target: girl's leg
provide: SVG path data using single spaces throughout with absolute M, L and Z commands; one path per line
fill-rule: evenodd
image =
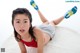
M 39 13 L 40 18 L 43 23 L 47 22 L 48 24 L 48 21 L 43 15 L 40 11 L 39 9 L 38 11 L 38 15 Z
M 59 24 L 65 17 L 67 19 L 68 18 L 77 12 L 77 7 L 75 6 L 70 10 L 63 16 L 53 21 L 50 21 L 56 25 Z
M 64 16 L 61 17 L 55 20 L 54 20 L 50 22 L 55 24 L 53 25 L 56 25 L 60 23 L 64 18 Z
M 34 7 L 35 11 L 36 9 L 38 13 L 42 22 L 44 23 L 47 22 L 48 24 L 48 21 L 40 11 L 39 8 L 34 1 L 35 0 L 31 0 L 30 4 Z
M 48 21 L 43 15 L 40 11 L 39 8 L 33 0 L 31 0 L 30 4 L 34 7 L 35 11 L 36 9 L 38 13 L 42 22 L 46 24 L 46 23 L 50 23 Z M 64 18 L 63 15 L 62 17 L 53 21 L 50 21 L 56 25 L 61 22 Z
M 65 17 L 67 19 L 68 18 L 77 12 L 77 7 L 75 6 L 70 10 L 63 16 L 55 20 L 51 21 L 52 24 L 56 25 L 59 24 Z M 42 22 L 45 23 L 50 23 L 48 21 L 39 10 L 38 6 L 35 4 L 34 0 L 31 0 L 30 4 L 34 7 L 35 11 L 36 9 L 38 13 Z

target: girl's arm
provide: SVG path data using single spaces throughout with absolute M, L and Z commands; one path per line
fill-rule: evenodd
M 27 53 L 26 47 L 25 46 L 22 42 L 18 42 L 21 52 L 22 53 Z
M 38 46 L 38 53 L 43 53 L 44 41 L 43 34 L 44 36 L 43 32 L 38 28 L 36 27 L 32 30 L 34 31 L 37 42 Z

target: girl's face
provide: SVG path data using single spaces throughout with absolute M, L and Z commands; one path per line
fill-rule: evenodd
M 22 36 L 27 34 L 25 33 L 28 33 L 30 27 L 30 23 L 29 18 L 27 15 L 23 14 L 17 14 L 14 19 L 14 24 L 13 24 L 15 29 L 17 33 L 21 35 Z

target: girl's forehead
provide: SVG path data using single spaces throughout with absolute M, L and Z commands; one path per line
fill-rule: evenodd
M 15 17 L 15 19 L 27 19 L 28 20 L 29 19 L 28 15 L 22 14 L 17 14 Z

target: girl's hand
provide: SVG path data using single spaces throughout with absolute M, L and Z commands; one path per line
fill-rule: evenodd
M 27 53 L 27 50 L 24 44 L 20 41 L 19 40 L 18 44 L 20 48 L 21 52 L 22 53 Z

